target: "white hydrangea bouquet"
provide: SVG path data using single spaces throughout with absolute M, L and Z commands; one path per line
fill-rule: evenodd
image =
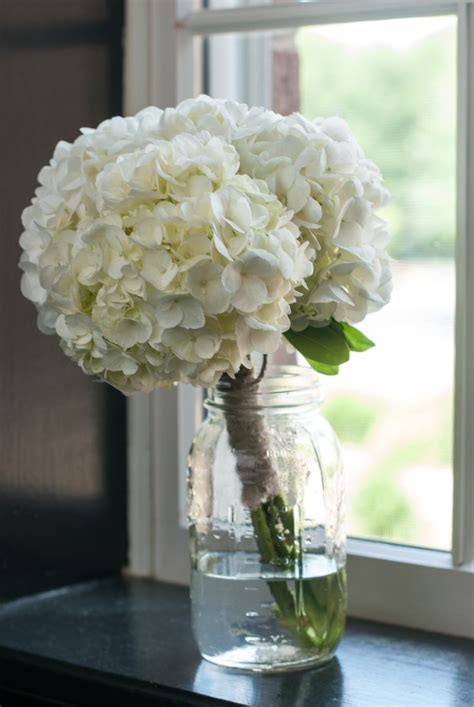
M 59 335 L 61 348 L 89 375 L 98 376 L 127 394 L 181 382 L 204 386 L 215 384 L 224 374 L 234 378 L 241 368 L 251 368 L 251 353 L 269 354 L 278 348 L 284 336 L 322 373 L 337 373 L 337 366 L 348 359 L 350 349 L 361 350 L 370 344 L 352 325 L 388 302 L 391 287 L 386 224 L 376 213 L 389 199 L 378 169 L 363 153 L 345 122 L 337 117 L 310 122 L 297 113 L 285 118 L 270 111 L 203 96 L 182 102 L 176 109 L 147 108 L 133 117 L 108 119 L 96 129 L 84 129 L 75 143 L 58 143 L 50 164 L 41 170 L 35 198 L 23 214 L 22 292 L 38 308 L 38 326 L 43 333 Z
M 24 232 L 21 236 L 22 293 L 37 306 L 40 331 L 58 335 L 62 349 L 87 374 L 101 378 L 126 394 L 181 382 L 203 387 L 222 383 L 244 393 L 259 380 L 253 372 L 252 355 L 274 353 L 285 338 L 319 373 L 334 374 L 352 351 L 362 351 L 374 345 L 353 326 L 388 302 L 391 289 L 390 259 L 385 250 L 388 238 L 386 222 L 376 212 L 390 200 L 377 166 L 367 159 L 345 122 L 338 118 L 307 120 L 297 113 L 285 118 L 267 110 L 202 96 L 168 109 L 148 108 L 129 118 L 115 117 L 93 129 L 85 128 L 73 143 L 59 142 L 49 165 L 40 170 L 37 194 L 23 213 Z M 264 428 L 252 432 L 253 455 L 263 472 L 257 494 L 246 488 L 259 548 L 286 523 L 284 515 L 274 521 L 257 513 L 270 495 L 271 474 L 265 448 L 266 433 Z M 228 421 L 229 437 L 237 450 L 250 442 Z

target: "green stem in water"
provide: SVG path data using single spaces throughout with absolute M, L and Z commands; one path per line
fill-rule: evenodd
M 312 637 L 300 623 L 294 595 L 285 583 L 278 581 L 267 580 L 268 587 L 277 605 L 277 611 L 280 619 L 285 626 L 297 636 L 301 645 L 308 648 L 313 645 Z M 276 542 L 275 527 L 269 523 L 269 518 L 275 517 L 269 512 L 269 504 L 263 504 L 258 508 L 250 512 L 256 539 L 262 562 L 266 564 L 277 564 L 282 557 L 278 554 L 277 547 L 280 553 L 284 552 L 284 560 L 288 555 L 287 551 L 283 551 L 280 544 Z
M 320 596 L 316 584 L 304 582 L 298 594 L 298 585 L 293 592 L 283 581 L 267 580 L 267 584 L 276 604 L 276 612 L 283 625 L 295 635 L 303 648 L 324 647 L 324 643 L 333 644 L 337 643 L 337 636 L 333 636 L 334 631 L 342 633 L 342 627 L 332 625 L 335 621 L 337 612 L 333 606 L 334 602 L 339 606 L 340 599 L 338 586 L 332 586 L 333 582 L 338 582 L 338 577 L 328 578 L 327 596 Z M 285 569 L 294 568 L 295 563 L 301 560 L 300 544 L 295 536 L 295 525 L 293 511 L 285 503 L 281 496 L 275 496 L 250 512 L 258 548 L 263 563 L 275 565 Z

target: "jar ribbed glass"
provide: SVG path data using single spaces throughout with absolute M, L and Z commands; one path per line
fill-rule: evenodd
M 270 367 L 260 383 L 243 391 L 221 385 L 209 391 L 205 404 L 207 415 L 195 437 L 189 457 L 189 521 L 192 580 L 191 595 L 194 633 L 203 658 L 224 666 L 257 671 L 291 670 L 322 663 L 331 658 L 343 632 L 346 606 L 345 546 L 343 515 L 343 482 L 339 445 L 333 429 L 320 413 L 322 399 L 318 376 L 310 369 L 294 366 Z

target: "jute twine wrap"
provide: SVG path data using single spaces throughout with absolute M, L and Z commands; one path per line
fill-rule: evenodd
M 260 373 L 256 378 L 253 369 L 242 367 L 233 379 L 226 375 L 222 377 L 217 386 L 218 391 L 227 394 L 227 398 L 224 413 L 229 440 L 236 462 L 236 470 L 242 484 L 242 501 L 250 510 L 254 510 L 270 498 L 279 494 L 279 486 L 276 472 L 273 467 L 270 453 L 271 443 L 269 431 L 261 407 L 256 406 L 244 411 L 242 407 L 248 400 L 249 396 L 255 397 L 266 367 L 266 356 Z

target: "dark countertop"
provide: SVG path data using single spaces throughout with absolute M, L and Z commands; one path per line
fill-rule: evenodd
M 349 620 L 346 635 L 334 660 L 324 668 L 283 675 L 253 675 L 221 669 L 200 659 L 191 635 L 188 597 L 186 588 L 133 578 L 116 577 L 77 585 L 15 601 L 0 608 L 0 704 L 4 707 L 12 705 L 51 704 L 42 700 L 56 700 L 55 704 L 139 707 L 143 705 L 188 705 L 237 704 L 261 707 L 470 707 L 474 704 L 474 667 L 473 642 L 357 620 Z M 17 695 L 35 695 L 35 702 Z

